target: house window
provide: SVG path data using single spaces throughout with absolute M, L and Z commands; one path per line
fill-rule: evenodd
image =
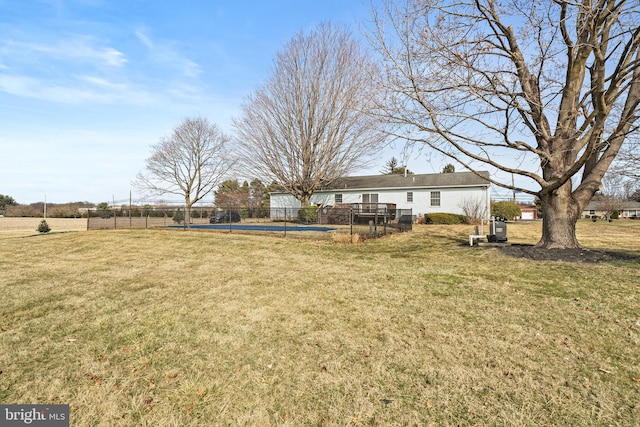
M 406 200 L 408 203 L 412 203 L 413 201 L 413 192 L 411 191 L 409 192 L 407 192 Z
M 433 206 L 439 207 L 441 204 L 441 198 L 440 191 L 432 191 L 430 194 L 430 205 Z
M 589 215 L 594 215 L 596 214 L 595 209 L 594 211 L 593 209 L 589 211 Z
M 366 193 L 362 194 L 362 203 L 378 203 L 378 194 L 376 193 Z
M 372 213 L 377 211 L 378 205 L 378 193 L 362 193 L 362 203 L 360 208 L 362 213 Z
M 343 202 L 342 194 L 335 194 L 334 196 L 334 200 L 335 204 L 339 204 Z

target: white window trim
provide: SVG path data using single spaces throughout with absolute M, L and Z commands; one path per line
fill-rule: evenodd
M 441 201 L 442 203 L 441 196 L 441 192 L 439 191 L 431 191 L 430 194 L 430 206 L 435 207 L 441 207 Z M 434 204 L 434 194 L 436 194 L 438 195 L 437 199 L 438 205 Z

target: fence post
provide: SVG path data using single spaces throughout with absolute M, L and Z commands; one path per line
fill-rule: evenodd
M 284 211 L 284 236 L 286 239 L 286 234 L 287 214 L 287 210 L 285 206 Z
M 383 234 L 386 235 L 387 235 L 387 215 L 386 210 L 383 217 Z
M 115 210 L 116 209 L 112 210 L 113 215 L 114 219 L 114 229 L 117 229 L 117 214 Z
M 350 231 L 351 241 L 353 241 L 353 207 L 350 207 L 349 215 L 349 219 Z
M 377 238 L 377 233 L 378 215 L 378 208 L 376 204 L 376 210 L 374 216 L 374 238 Z

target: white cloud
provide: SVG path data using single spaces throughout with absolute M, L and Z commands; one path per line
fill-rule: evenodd
M 12 95 L 27 97 L 33 97 L 32 95 L 39 85 L 39 81 L 36 79 L 24 76 L 0 75 L 0 90 L 1 90 Z
M 190 78 L 197 78 L 202 72 L 200 65 L 180 52 L 175 42 L 167 40 L 153 40 L 146 29 L 142 28 L 134 32 L 136 38 L 149 50 L 149 59 L 153 62 L 167 68 L 177 69 L 182 76 Z
M 67 82 L 56 82 L 20 75 L 0 75 L 0 91 L 21 97 L 43 100 L 57 103 L 72 104 L 95 103 L 105 104 L 124 103 L 131 105 L 157 105 L 161 100 L 159 96 L 143 89 L 129 86 L 125 84 L 114 83 L 102 78 L 87 76 L 82 76 L 78 79 Z
M 174 105 L 178 102 L 200 103 L 208 97 L 203 93 L 207 90 L 199 79 L 203 72 L 201 66 L 180 50 L 179 42 L 163 39 L 155 40 L 144 26 L 132 32 L 145 49 L 143 54 L 134 55 L 135 49 L 128 55 L 94 36 L 80 35 L 41 35 L 34 39 L 34 35 L 21 32 L 14 34 L 12 38 L 0 40 L 0 54 L 3 58 L 0 64 L 0 91 L 20 97 L 55 102 L 80 105 L 88 103 L 138 105 Z
M 112 67 L 122 67 L 128 61 L 123 53 L 111 47 L 97 46 L 97 42 L 89 37 L 78 36 L 73 38 L 68 38 L 59 40 L 51 44 L 47 44 L 34 42 L 15 42 L 10 40 L 3 43 L 1 47 L 2 51 L 8 55 L 15 55 L 14 58 L 27 58 L 31 61 L 39 62 L 43 60 L 38 54 L 53 59 L 63 60 L 65 59 L 83 62 L 100 63 Z
M 136 36 L 142 43 L 145 46 L 149 49 L 152 49 L 154 45 L 149 36 L 147 35 L 145 30 L 141 29 L 140 30 L 136 30 L 134 33 Z
M 87 75 L 79 76 L 79 79 L 86 82 L 99 87 L 111 90 L 119 91 L 123 92 L 127 90 L 127 85 L 120 83 L 115 83 L 104 78 Z
M 118 67 L 124 65 L 127 61 L 124 54 L 112 48 L 107 48 L 97 52 L 99 58 L 103 59 L 107 64 Z

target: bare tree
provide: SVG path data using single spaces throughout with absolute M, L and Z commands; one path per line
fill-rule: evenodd
M 598 194 L 593 197 L 598 203 L 599 209 L 605 213 L 605 219 L 610 220 L 614 213 L 622 210 L 629 192 L 624 183 L 628 182 L 624 176 L 614 173 L 608 173 L 603 177 L 602 182 L 601 189 Z
M 620 175 L 636 181 L 640 178 L 640 136 L 637 132 L 630 136 L 629 141 L 621 150 L 611 171 L 612 173 Z
M 461 0 L 457 1 L 419 0 L 389 0 L 373 11 L 372 42 L 385 59 L 386 95 L 380 112 L 397 127 L 396 133 L 414 142 L 424 143 L 473 171 L 484 169 L 492 172 L 492 184 L 540 197 L 543 213 L 543 231 L 538 246 L 548 248 L 580 248 L 575 232 L 575 225 L 583 209 L 599 187 L 602 179 L 631 133 L 637 129 L 640 94 L 640 36 L 638 0 Z M 511 173 L 518 177 L 518 186 L 509 182 Z
M 307 34 L 300 32 L 279 52 L 275 60 L 272 74 L 265 83 L 243 102 L 241 118 L 234 121 L 243 161 L 250 174 L 269 181 L 274 180 L 301 201 L 302 207 L 307 207 L 311 196 L 318 188 L 365 165 L 384 138 L 372 116 L 367 114 L 374 104 L 377 93 L 373 85 L 377 70 L 371 58 L 346 30 L 325 22 Z
M 478 224 L 484 219 L 489 217 L 488 207 L 485 198 L 464 198 L 459 205 L 462 210 L 464 214 L 469 220 L 473 224 Z
M 134 182 L 135 186 L 144 191 L 154 195 L 173 194 L 184 198 L 186 212 L 185 223 L 190 225 L 191 211 L 191 206 L 209 195 L 232 166 L 233 162 L 229 154 L 227 144 L 230 138 L 221 132 L 216 125 L 211 123 L 206 118 L 187 118 L 177 127 L 169 137 L 162 138 L 160 142 L 152 147 L 152 154 L 146 161 L 146 171 L 138 174 Z

